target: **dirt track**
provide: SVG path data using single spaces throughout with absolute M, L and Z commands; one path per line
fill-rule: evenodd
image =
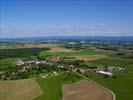
M 64 85 L 62 86 L 62 90 L 63 94 L 62 92 L 63 99 L 61 100 L 113 100 L 113 97 L 111 93 L 106 90 L 105 90 L 102 88 L 86 80 L 81 80 L 81 81 L 74 83 L 66 85 Z
M 27 79 L 23 80 L 19 80 L 7 81 L 0 81 L 0 100 L 32 100 L 37 97 L 41 95 L 43 93 L 39 86 L 36 82 L 35 80 Z

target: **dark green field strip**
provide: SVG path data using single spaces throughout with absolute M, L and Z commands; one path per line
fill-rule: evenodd
M 49 50 L 49 48 L 19 48 L 17 49 L 0 49 L 0 59 L 3 58 L 16 57 L 27 57 L 33 55 L 37 55 L 42 51 Z

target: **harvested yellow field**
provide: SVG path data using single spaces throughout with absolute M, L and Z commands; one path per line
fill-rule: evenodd
M 78 52 L 76 50 L 68 49 L 61 47 L 49 47 L 51 48 L 50 52 Z
M 50 44 L 26 44 L 18 46 L 18 48 L 36 48 L 34 47 L 39 48 L 43 48 L 54 47 L 54 45 Z
M 25 45 L 20 45 L 14 48 L 49 48 L 52 49 L 48 52 L 78 52 L 75 50 L 69 49 L 57 46 L 58 45 L 50 44 L 23 44 Z
M 43 93 L 39 86 L 35 80 L 27 79 L 23 79 L 25 80 L 14 80 L 4 81 L 0 81 L 0 100 L 32 100 L 37 97 L 41 95 Z
M 75 58 L 79 60 L 89 61 L 101 59 L 108 57 L 105 55 L 88 55 L 86 56 L 72 56 Z

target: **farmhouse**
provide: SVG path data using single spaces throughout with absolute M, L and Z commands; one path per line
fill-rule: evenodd
M 23 60 L 19 59 L 17 59 L 17 61 L 16 59 L 14 63 L 17 65 L 23 65 L 24 64 Z
M 96 73 L 102 74 L 105 75 L 112 76 L 113 74 L 114 73 L 103 71 L 97 71 Z
M 63 65 L 63 68 L 70 70 L 72 70 L 74 67 L 74 65 Z
M 23 63 L 25 64 L 33 64 L 37 63 L 33 60 L 34 61 L 27 61 Z
M 83 74 L 86 74 L 92 72 L 96 72 L 97 70 L 97 68 L 92 69 L 90 68 L 85 68 L 87 69 L 81 68 L 77 69 Z
M 47 62 L 45 60 L 41 60 L 39 61 L 37 60 L 35 61 L 36 65 L 41 64 L 45 64 Z
M 60 62 L 64 59 L 62 57 L 56 56 L 50 56 L 46 58 L 46 61 L 49 62 L 56 62 L 54 63 L 59 62 Z
M 26 65 L 35 64 L 36 65 L 41 64 L 45 64 L 47 62 L 44 60 L 39 60 L 41 61 L 36 60 L 26 61 L 25 62 L 22 60 L 21 59 L 17 59 L 15 62 L 15 65 Z

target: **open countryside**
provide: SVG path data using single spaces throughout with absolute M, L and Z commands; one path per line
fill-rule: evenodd
M 131 100 L 132 96 L 132 85 L 131 85 L 133 82 L 131 77 L 133 74 L 133 70 L 132 68 L 133 62 L 132 58 L 129 59 L 131 52 L 124 51 L 122 52 L 126 52 L 122 55 L 120 51 L 102 50 L 100 50 L 95 47 L 86 47 L 78 50 L 73 48 L 65 48 L 65 45 L 60 47 L 60 45 L 64 45 L 62 44 L 54 43 L 54 47 L 41 47 L 42 45 L 39 48 L 41 49 L 36 49 L 34 46 L 29 48 L 16 48 L 14 47 L 7 51 L 3 49 L 1 49 L 2 53 L 0 61 L 1 68 L 1 80 L 11 80 L 15 82 L 14 80 L 26 79 L 28 78 L 32 80 L 35 80 L 38 85 L 41 89 L 40 96 L 36 97 L 35 100 L 49 100 L 47 99 L 57 100 L 61 99 L 66 100 L 67 97 L 65 96 L 67 92 L 63 92 L 62 87 L 71 85 L 76 84 L 76 82 L 84 79 L 86 79 L 73 72 L 77 71 L 79 73 L 101 85 L 109 89 L 115 94 L 116 100 L 122 100 L 126 99 Z M 87 90 L 82 90 L 84 94 L 84 91 L 93 91 L 87 93 L 89 99 L 89 95 L 94 95 L 95 93 L 92 85 L 96 85 L 94 84 L 90 85 L 89 84 Z M 107 75 L 102 74 L 98 73 L 99 70 L 99 72 L 103 71 L 108 72 Z M 54 49 L 52 48 L 58 49 L 58 52 L 51 52 L 51 48 Z M 2 100 L 6 100 L 8 97 L 3 95 L 3 96 L 0 97 L 4 99 Z M 0 91 L 2 95 L 3 94 L 5 93 L 4 90 Z M 30 53 L 33 49 L 37 50 L 35 52 Z M 16 100 L 17 97 L 13 97 L 13 100 Z M 125 85 L 124 80 L 125 82 L 130 85 Z M 7 55 L 3 55 L 7 53 L 8 51 L 8 58 Z M 83 86 L 88 83 L 84 82 Z M 23 95 L 21 91 L 19 95 Z M 14 87 L 12 88 L 17 88 L 11 85 L 10 85 L 8 85 Z M 31 86 L 28 88 L 32 90 Z M 20 52 L 24 52 L 24 56 L 22 53 Z M 2 83 L 1 86 L 2 88 L 4 85 L 4 83 L 2 87 Z M 63 47 L 65 51 L 61 51 L 63 50 Z M 26 57 L 25 55 L 30 55 Z M 14 55 L 17 54 L 17 57 Z M 112 94 L 109 91 L 110 95 Z M 4 46 L 8 46 L 10 45 L 6 45 Z M 26 88 L 26 84 L 25 87 L 23 88 Z M 46 44 L 49 45 L 49 43 Z M 10 81 L 9 84 L 11 84 Z M 5 81 L 0 81 L 3 82 Z M 69 87 L 68 90 L 69 92 Z M 53 93 L 50 92 L 52 91 Z M 103 95 L 105 94 L 100 94 Z M 78 89 L 78 85 L 77 88 Z
M 0 0 L 0 100 L 133 100 L 133 0 Z

